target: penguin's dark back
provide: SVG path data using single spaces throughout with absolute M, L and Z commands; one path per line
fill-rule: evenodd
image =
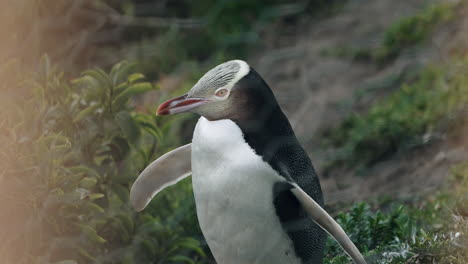
M 253 119 L 236 121 L 243 131 L 245 140 L 253 149 L 259 155 L 276 171 L 289 181 L 294 181 L 309 195 L 323 207 L 323 197 L 319 181 L 309 157 L 299 143 L 293 131 L 289 121 L 280 108 L 271 90 L 266 83 L 252 68 L 250 73 L 238 82 L 238 89 L 242 92 L 249 93 L 251 111 L 255 111 L 258 115 Z M 325 232 L 310 218 L 290 191 L 291 185 L 283 182 L 279 182 L 274 186 L 273 195 L 273 201 L 276 212 L 284 229 L 293 242 L 295 253 L 304 263 L 322 263 L 324 246 L 326 239 Z

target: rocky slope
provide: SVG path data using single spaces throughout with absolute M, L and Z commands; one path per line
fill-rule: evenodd
M 323 177 L 323 167 L 329 156 L 323 146 L 321 138 L 324 130 L 336 126 L 352 111 L 362 112 L 379 99 L 397 89 L 401 85 L 401 81 L 410 70 L 422 65 L 443 61 L 468 44 L 466 10 L 457 10 L 456 20 L 437 28 L 423 45 L 405 50 L 394 62 L 383 66 L 339 56 L 330 56 L 324 53 L 344 47 L 361 48 L 371 48 L 379 45 L 384 31 L 395 22 L 421 11 L 428 2 L 400 0 L 360 1 L 349 1 L 334 14 L 327 18 L 319 20 L 305 19 L 294 25 L 279 26 L 273 31 L 265 33 L 267 50 L 253 59 L 253 64 L 274 90 L 301 141 L 306 147 L 322 179 L 322 184 L 328 204 L 333 204 L 340 201 L 355 201 L 384 196 L 404 198 L 431 191 L 443 184 L 452 164 L 468 159 L 468 142 L 463 136 L 467 130 L 442 132 L 433 142 L 420 148 L 397 154 L 369 168 L 365 176 L 361 176 L 352 169 L 336 169 L 331 171 L 327 177 Z

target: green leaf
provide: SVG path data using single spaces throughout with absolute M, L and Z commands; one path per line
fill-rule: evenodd
M 107 205 L 107 210 L 112 211 L 116 211 L 120 210 L 123 205 L 127 204 L 127 202 L 122 202 L 118 195 L 112 190 L 110 186 L 107 186 L 107 196 L 106 194 L 107 201 L 108 207 Z
M 72 80 L 71 79 L 71 84 L 74 85 L 88 85 L 94 87 L 94 86 L 98 86 L 99 84 L 98 80 L 88 75 L 84 75 L 84 76 L 79 77 Z
M 101 244 L 106 242 L 106 240 L 97 234 L 96 230 L 92 227 L 88 225 L 83 224 L 79 224 L 75 223 L 76 226 L 78 226 L 81 232 L 86 235 L 86 236 L 90 241 Z
M 95 164 L 99 166 L 104 166 L 102 165 L 107 164 L 111 162 L 112 162 L 112 157 L 109 155 L 96 155 L 93 160 Z
M 136 143 L 140 136 L 140 130 L 137 124 L 129 112 L 124 111 L 120 111 L 122 112 L 117 113 L 115 117 L 116 121 L 123 132 L 126 138 L 132 143 Z
M 139 73 L 136 73 L 129 75 L 127 79 L 130 84 L 131 84 L 137 81 L 144 79 L 146 77 L 143 74 Z
M 137 233 L 143 232 L 146 234 L 157 234 L 162 232 L 165 228 L 156 218 L 152 217 L 149 215 L 144 215 L 142 216 L 144 224 L 141 225 L 136 228 L 138 229 Z
M 100 88 L 108 88 L 111 83 L 111 81 L 108 75 L 101 69 L 94 69 L 92 70 L 87 70 L 82 73 L 83 76 L 89 76 L 94 79 L 103 87 Z
M 89 176 L 92 176 L 98 179 L 102 178 L 101 177 L 99 173 L 95 170 L 89 167 L 84 166 L 80 165 L 81 166 L 76 166 L 68 168 L 71 172 L 76 173 L 83 173 Z
M 141 120 L 138 120 L 139 125 L 147 132 L 149 133 L 157 139 L 157 141 L 163 141 L 163 135 L 161 129 L 160 129 L 153 123 L 143 120 L 139 119 Z
M 124 203 L 128 202 L 129 198 L 129 192 L 128 188 L 125 187 L 119 184 L 112 184 L 111 187 L 112 192 L 116 194 L 123 203 Z
M 151 258 L 155 258 L 157 255 L 157 250 L 155 246 L 150 240 L 146 239 L 141 242 L 144 249 L 146 249 L 146 252 L 150 252 L 149 253 L 151 256 Z
M 156 89 L 157 88 L 150 83 L 148 82 L 142 82 L 140 83 L 132 84 L 126 91 L 125 89 L 125 93 L 130 96 L 139 94 Z
M 177 245 L 184 248 L 190 249 L 198 253 L 200 256 L 205 257 L 206 254 L 205 253 L 202 249 L 199 241 L 193 238 L 185 238 L 178 242 L 177 241 Z
M 113 217 L 112 220 L 118 227 L 119 228 L 118 233 L 120 237 L 124 242 L 128 242 L 129 241 L 131 237 L 131 233 L 129 231 L 126 227 L 124 223 L 122 222 L 120 218 L 116 217 Z
M 100 206 L 92 202 L 88 202 L 83 206 L 86 211 L 90 211 L 89 212 L 101 214 L 105 212 L 105 210 Z M 94 197 L 104 197 L 104 195 L 102 194 L 90 194 L 89 197 L 90 200 L 93 200 L 98 199 Z
M 114 88 L 114 98 L 118 96 L 121 93 L 128 88 L 130 84 L 126 82 L 124 82 L 118 85 L 118 86 Z
M 84 188 L 90 189 L 96 185 L 97 181 L 97 179 L 93 177 L 84 177 L 80 182 L 80 186 Z
M 101 193 L 93 193 L 89 195 L 89 199 L 92 200 L 94 200 L 99 199 L 104 197 L 105 195 Z
M 126 103 L 131 96 L 137 95 L 151 90 L 155 90 L 156 88 L 151 83 L 147 82 L 143 82 L 141 83 L 137 83 L 132 85 L 119 94 L 113 101 L 113 103 L 114 107 L 118 107 Z
M 130 234 L 134 232 L 134 223 L 130 215 L 126 214 L 120 214 L 116 216 L 116 217 L 120 219 L 121 223 L 125 226 L 126 229 Z
M 83 248 L 79 248 L 78 250 L 79 254 L 83 256 L 89 260 L 93 262 L 97 261 L 96 260 L 96 258 L 95 258 L 89 254 L 87 250 Z
M 125 81 L 126 80 L 128 75 L 135 71 L 137 64 L 133 63 L 130 63 L 126 61 L 123 61 L 123 62 L 116 64 L 112 69 L 110 73 L 110 77 L 112 80 L 113 85 L 117 85 Z
M 63 261 L 54 262 L 54 264 L 77 264 L 79 263 L 75 260 L 61 260 Z
M 112 139 L 111 144 L 109 144 L 110 150 L 114 160 L 119 161 L 123 160 L 128 154 L 130 152 L 130 148 L 129 144 L 125 138 L 118 136 L 117 136 Z
M 191 259 L 190 258 L 185 256 L 179 255 L 180 256 L 176 256 L 169 258 L 169 261 L 174 262 L 182 262 L 186 263 L 195 264 L 195 262 Z
M 113 183 L 120 184 L 127 184 L 135 180 L 136 175 L 138 175 L 138 172 L 135 167 L 135 159 L 129 160 L 131 159 L 126 159 L 126 160 L 121 161 L 119 170 L 117 174 L 112 175 L 111 179 Z
M 95 104 L 92 104 L 87 107 L 79 112 L 73 120 L 74 123 L 76 123 L 80 121 L 86 117 L 91 114 L 97 109 L 101 106 L 97 103 L 93 103 Z

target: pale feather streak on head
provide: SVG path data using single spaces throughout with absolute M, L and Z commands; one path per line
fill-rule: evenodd
M 357 264 L 367 264 L 364 258 L 357 248 L 337 222 L 316 202 L 306 193 L 298 186 L 295 183 L 291 191 L 299 201 L 302 205 L 305 210 L 314 221 L 323 229 L 334 238 L 353 261 Z
M 191 174 L 191 144 L 187 144 L 165 154 L 146 167 L 134 183 L 130 192 L 130 201 L 133 207 L 137 211 L 141 211 L 146 207 L 154 196 L 165 188 L 174 184 Z
M 195 94 L 198 96 L 220 88 L 224 88 L 230 91 L 234 85 L 250 71 L 250 67 L 245 61 L 239 60 L 232 60 L 221 64 L 210 70 L 203 76 L 198 81 L 188 93 L 188 98 Z

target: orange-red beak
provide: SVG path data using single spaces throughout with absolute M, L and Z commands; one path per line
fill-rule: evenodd
M 199 98 L 187 98 L 187 94 L 184 95 L 167 101 L 166 101 L 159 106 L 156 113 L 158 115 L 167 115 L 179 113 L 187 112 L 199 106 L 207 103 L 211 101 L 210 100 Z

